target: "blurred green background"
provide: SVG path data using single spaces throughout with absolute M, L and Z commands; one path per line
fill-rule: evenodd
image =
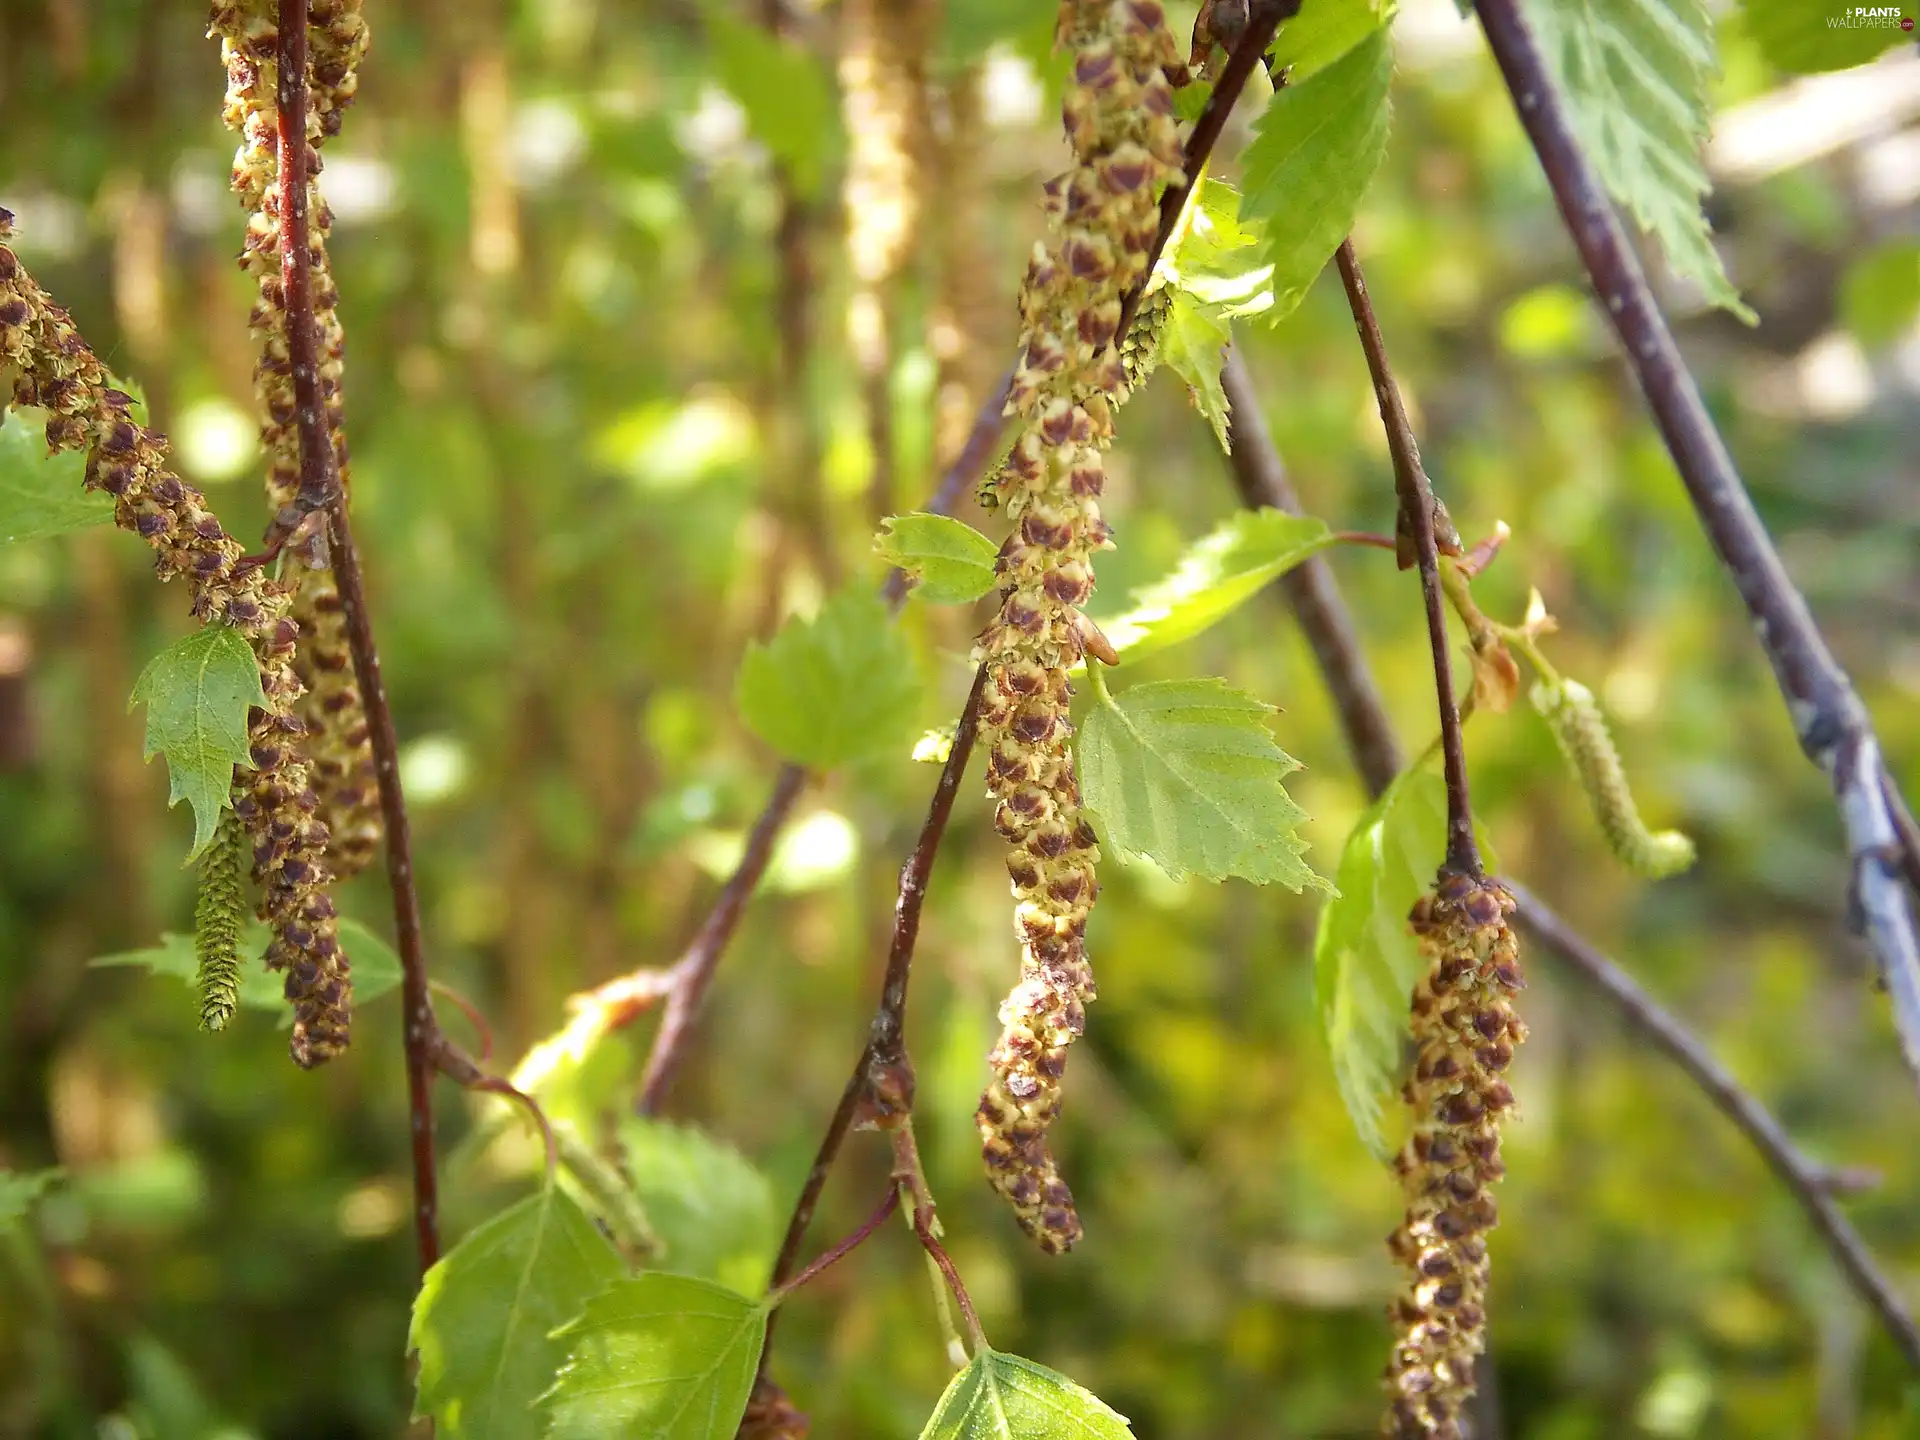
M 798 16 L 801 49 L 769 57 L 754 14 L 673 2 L 428 0 L 368 6 L 375 47 L 325 173 L 345 325 L 355 506 L 402 743 L 434 973 L 483 1007 L 505 1063 L 563 1022 L 569 992 L 676 955 L 732 861 L 778 763 L 731 715 L 741 648 L 840 583 L 874 583 L 873 519 L 920 503 L 1007 355 L 1040 181 L 1064 164 L 1043 57 L 1050 5 L 961 0 L 902 7 L 924 147 L 879 374 L 854 346 L 837 50 L 859 27 L 852 8 Z M 67 1171 L 31 1224 L 0 1237 L 0 1436 L 379 1437 L 404 1430 L 406 1311 L 415 1281 L 397 1004 L 370 1004 L 346 1059 L 305 1075 L 260 1013 L 210 1039 L 175 981 L 87 964 L 188 925 L 187 828 L 125 702 L 140 665 L 188 622 L 132 538 L 110 531 L 0 551 L 0 1165 Z M 1435 480 L 1469 540 L 1507 520 L 1515 538 L 1476 590 L 1491 614 L 1515 621 L 1535 585 L 1564 624 L 1549 653 L 1609 706 L 1647 817 L 1699 838 L 1697 870 L 1650 889 L 1613 863 L 1539 720 L 1523 710 L 1470 725 L 1474 795 L 1503 862 L 1684 1014 L 1819 1160 L 1878 1173 L 1847 1207 L 1905 1295 L 1920 1301 L 1920 1117 L 1863 949 L 1845 932 L 1842 836 L 1824 780 L 1800 758 L 1767 669 L 1599 323 L 1477 31 L 1444 0 L 1409 0 L 1399 21 L 1395 137 L 1356 237 Z M 1072 1062 L 1061 1144 L 1089 1232 L 1069 1259 L 1033 1254 L 978 1175 L 971 1115 L 1015 952 L 998 840 L 971 778 L 934 878 L 911 1015 L 924 1147 L 955 1255 L 995 1343 L 1073 1374 L 1158 1440 L 1372 1434 L 1398 1196 L 1342 1112 L 1311 1004 L 1312 899 L 1109 864 L 1089 940 L 1102 995 Z M 1720 1115 L 1547 957 L 1534 959 L 1494 1265 L 1490 1437 L 1883 1437 L 1920 1433 L 1909 1377 L 1789 1198 Z M 1733 10 L 1724 15 L 1711 215 L 1757 330 L 1665 288 L 1682 343 L 1791 569 L 1875 713 L 1897 777 L 1920 795 L 1920 56 L 1807 80 L 1775 74 Z M 19 214 L 19 253 L 115 369 L 139 379 L 181 465 L 243 538 L 264 524 L 250 401 L 249 294 L 204 7 L 170 0 L 9 0 L 0 6 L 0 200 Z M 903 755 L 814 784 L 725 965 L 669 1111 L 736 1145 L 771 1177 L 760 1225 L 780 1224 L 865 1029 L 892 900 L 934 773 Z M 893 1227 L 788 1307 L 775 1370 L 826 1438 L 915 1435 L 949 1375 L 912 1238 Z M 1279 445 L 1309 506 L 1339 527 L 1390 529 L 1392 480 L 1338 284 L 1324 277 L 1290 320 L 1241 333 Z M 1100 608 L 1110 609 L 1234 506 L 1223 458 L 1170 372 L 1121 417 Z M 1272 700 L 1323 874 L 1364 803 L 1309 657 L 1275 597 L 1145 668 L 1151 676 L 1220 673 Z M 1407 746 L 1432 735 L 1431 676 L 1415 589 L 1376 551 L 1334 555 Z M 462 1154 L 476 1110 L 442 1087 L 448 1241 L 527 1185 L 526 1158 Z M 904 618 L 928 673 L 928 726 L 958 710 L 975 616 L 912 605 Z M 819 1244 L 850 1228 L 885 1182 L 884 1146 L 856 1136 L 815 1232 Z M 342 907 L 385 933 L 378 869 L 343 889 Z M 640 1023 L 596 1098 L 622 1105 L 651 1024 Z M 804 315 L 782 306 L 782 268 L 805 260 Z M 1258 81 L 1223 145 L 1224 171 L 1264 93 Z

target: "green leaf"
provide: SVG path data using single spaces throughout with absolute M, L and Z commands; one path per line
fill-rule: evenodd
M 1283 23 L 1268 53 L 1274 68 L 1288 68 L 1290 85 L 1300 85 L 1349 53 L 1356 46 L 1386 24 L 1396 8 L 1389 0 L 1305 0 L 1297 15 Z
M 1852 19 L 1853 3 L 1829 0 L 1741 0 L 1748 29 L 1768 62 L 1785 72 L 1805 74 L 1845 69 L 1867 63 L 1911 35 L 1900 29 L 1898 17 L 1875 18 L 1874 23 L 1837 23 Z M 1901 7 L 1903 15 L 1912 16 L 1912 6 Z
M 1128 610 L 1097 622 L 1125 664 L 1198 635 L 1229 614 L 1280 575 L 1334 541 L 1324 521 L 1266 508 L 1239 512 L 1189 548 L 1169 575 L 1135 592 Z
M 555 1333 L 568 1352 L 557 1380 L 547 1396 L 547 1440 L 732 1440 L 748 1403 L 765 1335 L 767 1309 L 720 1285 L 680 1275 L 649 1273 L 621 1281 L 588 1303 L 583 1314 Z
M 1275 94 L 1243 156 L 1245 194 L 1241 214 L 1264 222 L 1264 260 L 1272 265 L 1274 302 L 1266 317 L 1275 322 L 1289 315 L 1353 225 L 1362 199 L 1384 155 L 1389 127 L 1392 50 L 1385 31 L 1377 29 L 1335 62 L 1298 86 L 1289 85 Z
M 1286 793 L 1281 781 L 1300 765 L 1276 746 L 1264 722 L 1274 708 L 1218 679 L 1164 681 L 1135 686 L 1112 699 L 1095 671 L 1095 701 L 1079 733 L 1079 772 L 1085 803 L 1107 843 L 1120 852 L 1147 856 L 1175 880 L 1191 873 L 1212 881 L 1235 876 L 1260 884 L 1276 881 L 1297 892 L 1306 887 L 1329 888 L 1300 858 L 1307 845 L 1295 832 L 1305 815 Z
M 1132 1440 L 1133 1433 L 1126 1418 L 1063 1375 L 1020 1357 L 984 1349 L 953 1379 L 921 1434 L 920 1440 Z
M 1166 284 L 1198 301 L 1222 321 L 1262 312 L 1271 306 L 1272 266 L 1262 261 L 1263 227 L 1241 218 L 1242 198 L 1232 186 L 1207 176 L 1189 201 L 1155 274 Z
M 535 1430 L 533 1406 L 549 1388 L 568 1349 L 553 1330 L 581 1313 L 588 1301 L 621 1277 L 624 1267 L 617 1253 L 592 1222 L 563 1191 L 551 1186 L 500 1213 L 470 1233 L 426 1274 L 413 1307 L 408 1348 L 418 1356 L 413 1417 L 433 1417 L 448 1440 L 522 1440 Z
M 398 958 L 386 942 L 357 921 L 342 918 L 339 923 L 339 937 L 351 961 L 355 1005 L 363 1005 L 396 989 L 402 977 Z M 156 947 L 95 957 L 89 964 L 97 968 L 140 967 L 159 975 L 174 977 L 190 987 L 195 985 L 198 965 L 194 937 L 165 931 Z M 261 961 L 272 934 L 264 924 L 250 919 L 240 941 L 240 951 L 254 959 L 243 971 L 237 999 L 243 1008 L 279 1013 L 286 1010 L 283 977 L 265 969 Z
M 941 515 L 917 513 L 886 518 L 875 540 L 875 552 L 907 573 L 915 583 L 911 592 L 916 598 L 938 604 L 969 604 L 995 587 L 994 563 L 998 552 L 995 542 L 963 522 Z
M 1849 264 L 1842 281 L 1841 316 L 1864 348 L 1877 349 L 1897 340 L 1920 314 L 1920 243 L 1909 238 L 1885 242 Z
M 250 764 L 247 721 L 249 707 L 265 704 L 258 666 L 246 638 L 224 624 L 210 622 L 156 655 L 136 680 L 129 705 L 147 704 L 145 758 L 164 753 L 170 774 L 169 806 L 187 798 L 196 819 L 190 860 L 198 855 L 212 838 L 221 810 L 227 805 L 235 766 Z
M 1224 347 L 1230 342 L 1230 325 L 1183 291 L 1175 291 L 1161 339 L 1160 361 L 1186 381 L 1193 404 L 1207 419 L 1223 452 L 1230 450 L 1228 434 L 1229 407 L 1221 380 Z
M 339 940 L 349 957 L 355 1006 L 365 1004 L 397 988 L 402 980 L 401 963 L 393 948 L 380 936 L 355 920 L 343 917 L 338 923 Z
M 624 1165 L 632 1187 L 664 1248 L 656 1267 L 715 1281 L 746 1293 L 756 1293 L 766 1285 L 779 1238 L 773 1193 L 767 1177 L 738 1151 L 694 1127 L 630 1116 L 621 1122 L 619 1134 Z
M 703 9 L 720 82 L 745 111 L 750 132 L 787 171 L 803 198 L 814 198 L 820 191 L 827 165 L 840 149 L 840 112 L 834 88 L 818 60 L 799 46 L 780 39 L 761 26 L 736 19 L 715 3 Z
M 1699 283 L 1712 302 L 1752 324 L 1756 319 L 1726 277 L 1700 204 L 1710 185 L 1699 150 L 1709 124 L 1708 86 L 1717 69 L 1711 20 L 1698 0 L 1524 0 L 1523 8 L 1536 33 L 1554 83 L 1566 99 L 1573 128 L 1610 194 L 1656 239 L 1674 271 Z
M 42 428 L 28 418 L 28 413 L 15 408 L 0 416 L 0 544 L 43 538 L 81 530 L 113 521 L 113 503 L 106 494 L 84 490 L 85 457 L 75 451 L 48 455 Z
M 56 1167 L 32 1172 L 17 1172 L 0 1168 L 0 1233 L 24 1218 L 32 1206 L 48 1188 L 62 1177 L 63 1171 Z
M 851 586 L 828 601 L 813 621 L 790 620 L 769 643 L 750 645 L 738 673 L 735 696 L 742 718 L 751 730 L 785 758 L 811 767 L 829 768 L 869 756 L 904 749 L 918 729 L 921 685 L 908 642 L 892 624 L 884 603 L 870 589 Z

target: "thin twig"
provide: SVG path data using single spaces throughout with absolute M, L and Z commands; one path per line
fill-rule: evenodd
M 1632 1025 L 1673 1058 L 1741 1129 L 1785 1179 L 1788 1159 L 1811 1186 L 1787 1182 L 1851 1283 L 1882 1318 L 1899 1348 L 1911 1359 L 1915 1358 L 1914 1323 L 1863 1243 L 1831 1199 L 1832 1177 L 1801 1158 L 1778 1121 L 1715 1062 L 1705 1044 L 1675 1017 L 1656 1006 L 1624 972 L 1527 891 L 1507 881 L 1519 902 L 1518 917 L 1548 949 L 1592 979 Z M 1315 556 L 1285 578 L 1282 591 L 1299 621 L 1332 696 L 1339 721 L 1367 791 L 1377 799 L 1401 768 L 1400 752 L 1332 571 Z M 1230 349 L 1223 378 L 1232 408 L 1232 466 L 1245 502 L 1303 514 L 1260 410 L 1256 388 L 1239 355 Z
M 1630 1026 L 1675 1062 L 1747 1137 L 1807 1213 L 1857 1291 L 1871 1305 L 1911 1368 L 1920 1371 L 1920 1330 L 1887 1277 L 1880 1272 L 1864 1242 L 1830 1196 L 1831 1173 L 1802 1154 L 1777 1120 L 1722 1067 L 1696 1035 L 1645 992 L 1632 978 L 1565 923 L 1554 911 L 1516 882 L 1502 880 L 1519 902 L 1518 919 L 1537 939 L 1613 1000 Z
M 1392 460 L 1401 514 L 1414 539 L 1433 659 L 1448 804 L 1446 869 L 1478 878 L 1483 872 L 1473 830 L 1461 724 L 1453 686 L 1434 519 L 1434 499 L 1387 355 L 1351 240 L 1343 241 L 1335 256 L 1369 368 Z
M 970 1350 L 976 1354 L 990 1347 L 969 1294 L 953 1262 L 940 1243 L 937 1209 L 919 1153 L 911 1116 L 906 1116 L 894 1129 L 891 1137 L 895 1160 L 893 1177 L 897 1184 L 905 1186 L 912 1200 L 911 1219 L 916 1236 L 946 1281 L 947 1286 L 960 1310 Z
M 869 1238 L 898 1209 L 900 1197 L 899 1186 L 890 1183 L 881 1202 L 867 1219 L 850 1235 L 811 1262 L 791 1278 L 771 1289 L 768 1299 L 773 1306 L 780 1304 L 795 1291 L 805 1286 Z
M 420 911 L 413 875 L 409 820 L 399 777 L 397 737 L 380 670 L 360 564 L 324 414 L 317 355 L 319 327 L 313 304 L 308 203 L 307 90 L 307 0 L 279 0 L 277 42 L 280 251 L 287 320 L 287 342 L 301 454 L 301 494 L 323 496 L 330 525 L 333 563 L 357 682 L 363 697 L 386 832 L 387 865 L 402 972 L 402 994 L 413 1173 L 416 1240 L 422 1272 L 438 1260 L 437 1187 L 431 1089 L 434 1067 L 431 1046 L 438 1034 L 424 956 Z
M 1885 790 L 1891 786 L 1871 720 L 1779 558 L 1660 312 L 1621 224 L 1579 142 L 1516 0 L 1478 0 L 1477 8 L 1489 43 L 1581 260 L 1621 343 L 1706 534 L 1744 601 L 1804 752 L 1830 779 L 1846 833 L 1852 872 L 1849 921 L 1869 937 L 1891 996 L 1903 1057 L 1920 1080 L 1920 940 L 1908 894 L 1901 884 L 1902 840 Z

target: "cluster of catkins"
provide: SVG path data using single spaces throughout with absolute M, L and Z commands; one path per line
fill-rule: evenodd
M 133 420 L 131 397 L 109 386 L 107 374 L 64 310 L 53 303 L 4 243 L 0 243 L 0 370 L 16 370 L 12 400 L 48 410 L 46 437 L 51 450 L 86 452 L 85 485 L 113 497 L 116 523 L 147 541 L 162 579 L 187 578 L 193 615 L 204 623 L 226 623 L 247 637 L 257 658 L 265 704 L 250 712 L 251 768 L 237 766 L 232 800 L 252 843 L 253 872 L 273 935 L 267 955 L 269 967 L 286 972 L 286 993 L 296 1016 L 289 1048 L 302 1067 L 324 1063 L 347 1044 L 351 998 L 347 958 L 339 945 L 324 853 L 328 834 L 297 745 L 306 728 L 295 707 L 304 689 L 292 665 L 299 627 L 288 613 L 289 598 L 255 566 L 241 564 L 244 549 L 225 532 L 200 492 L 165 467 L 165 438 Z M 11 236 L 12 215 L 0 209 L 0 242 Z
M 223 118 L 241 136 L 230 183 L 249 216 L 240 262 L 258 282 L 259 297 L 249 321 L 260 347 L 254 380 L 267 466 L 266 487 L 277 525 L 291 525 L 299 516 L 292 504 L 301 482 L 300 445 L 287 340 L 287 315 L 281 275 L 279 196 L 277 191 L 276 6 L 271 0 L 216 5 L 209 33 L 220 36 L 228 80 Z M 351 665 L 341 600 L 326 556 L 324 529 L 316 529 L 292 554 L 293 613 L 301 631 L 294 662 L 306 690 L 297 709 L 307 728 L 305 748 L 329 837 L 327 857 L 335 873 L 345 878 L 366 867 L 382 836 L 376 782 L 364 710 Z M 321 169 L 319 147 L 340 129 L 343 109 L 353 98 L 369 34 L 357 0 L 317 0 L 309 10 L 309 235 L 315 321 L 319 327 L 319 374 L 323 404 L 341 483 L 346 484 L 348 459 L 343 410 L 344 336 L 325 248 L 333 217 L 314 181 Z
M 1413 1134 L 1394 1162 L 1408 1199 L 1407 1216 L 1388 1244 L 1409 1275 L 1390 1313 L 1396 1336 L 1385 1379 L 1390 1401 L 1381 1433 L 1399 1439 L 1459 1436 L 1462 1410 L 1473 1389 L 1473 1362 L 1484 1346 L 1488 1232 L 1498 1219 L 1491 1185 L 1503 1175 L 1499 1127 L 1514 1098 L 1503 1076 L 1526 1032 L 1509 998 L 1523 987 L 1516 941 L 1508 919 L 1516 902 L 1496 881 L 1443 871 L 1434 891 L 1416 902 L 1410 921 L 1430 968 L 1413 995 L 1411 1029 L 1418 1055 L 1403 1095 L 1413 1111 Z
M 1062 114 L 1076 163 L 1046 187 L 1053 239 L 1036 245 L 1021 294 L 1024 348 L 1007 405 L 1022 427 L 995 485 L 1012 530 L 997 562 L 1003 603 L 975 647 L 989 674 L 979 731 L 998 829 L 1009 845 L 1022 977 L 1001 1007 L 1003 1033 L 988 1059 L 994 1075 L 976 1114 L 988 1176 L 1043 1251 L 1064 1252 L 1081 1234 L 1071 1195 L 1046 1147 L 1046 1132 L 1059 1111 L 1067 1047 L 1082 1030 L 1094 987 L 1083 944 L 1095 892 L 1096 837 L 1081 808 L 1070 746 L 1068 670 L 1082 658 L 1090 631 L 1080 611 L 1093 590 L 1092 555 L 1110 543 L 1098 503 L 1104 484 L 1103 453 L 1113 437 L 1111 409 L 1127 388 L 1119 331 L 1124 298 L 1144 280 L 1157 228 L 1160 190 L 1181 173 L 1182 149 L 1167 73 L 1178 61 L 1158 0 L 1064 0 L 1058 37 L 1074 56 Z

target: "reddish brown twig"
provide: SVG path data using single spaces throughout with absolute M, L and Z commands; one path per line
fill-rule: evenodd
M 493 1052 L 493 1036 L 491 1026 L 477 1006 L 463 994 L 440 980 L 429 978 L 430 991 L 453 1006 L 463 1014 L 474 1030 L 479 1053 L 478 1060 L 482 1065 L 490 1060 Z
M 768 1300 L 771 1305 L 780 1305 L 795 1291 L 805 1286 L 864 1242 L 898 1209 L 900 1196 L 898 1186 L 890 1182 L 886 1193 L 878 1207 L 854 1232 L 810 1263 L 788 1280 L 770 1290 Z

